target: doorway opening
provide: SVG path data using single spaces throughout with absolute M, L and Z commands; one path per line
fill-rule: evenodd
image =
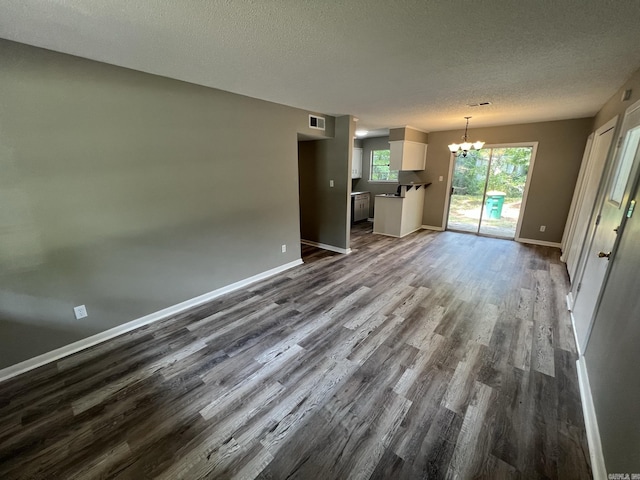
M 521 221 L 521 214 L 524 208 L 528 186 L 529 173 L 532 168 L 535 155 L 535 144 L 514 144 L 498 146 L 487 146 L 479 150 L 468 151 L 467 156 L 453 156 L 450 194 L 446 225 L 447 229 L 501 238 L 511 239 L 518 238 Z

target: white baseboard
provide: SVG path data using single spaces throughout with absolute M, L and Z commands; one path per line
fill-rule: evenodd
M 373 233 L 375 234 L 392 237 L 395 238 L 401 238 L 405 237 L 422 229 L 422 227 L 419 227 L 415 229 L 400 236 L 396 235 L 389 234 L 381 232 L 376 232 L 374 229 Z
M 583 354 L 580 344 L 578 340 L 577 332 L 576 328 L 575 319 L 573 313 L 574 312 L 570 312 L 570 316 L 574 338 L 578 355 L 578 356 L 582 356 Z
M 351 253 L 351 249 L 346 249 L 326 244 L 316 242 L 307 240 L 301 239 L 301 243 L 323 249 L 343 254 L 347 254 Z
M 539 240 L 522 238 L 516 238 L 515 240 L 518 242 L 529 244 L 545 246 L 553 247 L 557 248 L 561 248 L 561 243 L 555 242 L 551 242 Z
M 59 348 L 5 368 L 0 369 L 0 382 L 60 359 L 138 328 L 157 321 L 162 320 L 208 302 L 222 295 L 229 293 L 297 266 L 304 263 L 299 259 L 220 288 L 213 291 L 150 314 Z
M 577 369 L 581 400 L 585 425 L 594 480 L 607 480 L 607 475 L 595 409 L 589 383 L 585 359 L 582 355 L 577 362 Z
M 372 233 L 374 234 L 386 236 L 396 238 L 402 238 L 397 235 L 393 235 L 385 233 L 379 232 L 378 232 L 374 230 Z
M 438 231 L 443 231 L 445 230 L 444 227 L 440 227 L 428 225 L 422 225 L 421 228 L 424 229 Z
M 574 302 L 573 295 L 571 291 L 566 295 L 567 309 L 570 311 L 572 311 Z
M 374 218 L 368 218 L 367 221 L 370 222 L 374 222 Z

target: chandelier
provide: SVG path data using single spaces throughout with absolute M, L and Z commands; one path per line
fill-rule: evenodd
M 469 119 L 473 117 L 469 116 L 465 116 L 466 124 L 465 131 L 463 137 L 463 143 L 459 144 L 455 143 L 448 145 L 448 147 L 452 153 L 466 157 L 469 150 L 473 149 L 478 150 L 482 148 L 485 142 L 481 141 L 477 141 L 473 143 L 469 142 L 467 136 Z

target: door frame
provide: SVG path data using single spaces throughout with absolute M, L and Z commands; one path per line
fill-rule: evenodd
M 589 137 L 593 136 L 587 161 L 581 167 L 582 178 L 579 178 L 574 191 L 573 205 L 575 200 L 574 216 L 565 224 L 565 231 L 570 230 L 562 247 L 562 252 L 571 283 L 579 283 L 575 281 L 580 278 L 584 265 L 584 256 L 583 252 L 587 241 L 595 228 L 593 222 L 600 204 L 600 194 L 603 182 L 607 180 L 609 166 L 616 154 L 616 143 L 619 133 L 618 114 L 610 120 L 594 131 Z M 601 164 L 595 162 L 599 159 L 594 156 L 600 147 L 602 136 L 613 130 L 613 138 Z M 597 181 L 596 192 L 589 211 L 582 209 L 590 206 L 584 204 L 591 178 Z M 569 306 L 573 306 L 573 301 L 575 296 L 572 288 L 569 299 Z M 593 171 L 600 165 L 602 165 L 599 171 Z M 599 175 L 598 179 L 593 175 Z
M 566 262 L 566 255 L 573 240 L 576 225 L 578 213 L 582 204 L 583 196 L 583 189 L 586 181 L 587 171 L 596 132 L 592 132 L 587 139 L 579 173 L 574 192 L 563 235 L 561 242 L 561 252 L 562 250 L 561 261 Z
M 579 355 L 584 355 L 588 347 L 590 338 L 610 274 L 624 229 L 628 219 L 626 213 L 628 211 L 633 194 L 637 191 L 640 183 L 640 159 L 634 158 L 620 205 L 622 216 L 616 237 L 612 247 L 608 263 L 599 290 L 598 296 L 593 308 L 587 329 L 584 345 L 578 344 L 576 324 L 573 311 L 570 312 Z M 630 116 L 640 109 L 640 99 L 626 109 L 621 125 L 616 133 L 618 138 L 614 138 L 615 146 L 607 161 L 596 199 L 592 216 L 592 220 L 599 216 L 605 203 L 609 201 L 608 196 L 618 162 L 621 161 L 621 156 L 624 152 L 627 134 L 632 130 L 628 126 Z M 588 259 L 597 230 L 598 225 L 594 225 L 587 233 L 581 253 L 581 258 L 586 257 L 576 281 L 571 282 L 571 290 L 569 294 L 573 296 L 573 302 L 572 309 L 577 299 L 577 292 L 573 292 L 582 282 Z M 640 150 L 639 144 L 636 151 Z
M 520 232 L 525 211 L 528 194 L 536 157 L 538 145 L 537 141 L 533 142 L 522 142 L 491 144 L 485 144 L 483 148 L 492 148 L 532 147 L 531 157 L 528 171 L 522 198 L 521 206 L 514 237 L 514 241 L 521 242 Z M 442 222 L 443 230 L 447 230 L 450 207 L 451 188 L 456 156 L 455 153 L 450 153 L 449 167 L 444 209 Z M 479 234 L 478 235 L 486 236 L 487 235 Z

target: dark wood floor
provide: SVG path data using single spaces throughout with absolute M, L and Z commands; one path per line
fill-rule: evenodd
M 340 255 L 304 246 L 304 265 L 182 315 L 143 328 L 0 384 L 0 479 L 42 479 L 103 478 L 139 479 L 256 478 L 264 479 L 403 478 L 536 478 L 584 479 L 592 478 L 577 383 L 575 345 L 564 301 L 567 278 L 558 250 L 463 234 L 421 231 L 400 240 L 370 234 L 370 223 L 355 227 L 351 255 Z

